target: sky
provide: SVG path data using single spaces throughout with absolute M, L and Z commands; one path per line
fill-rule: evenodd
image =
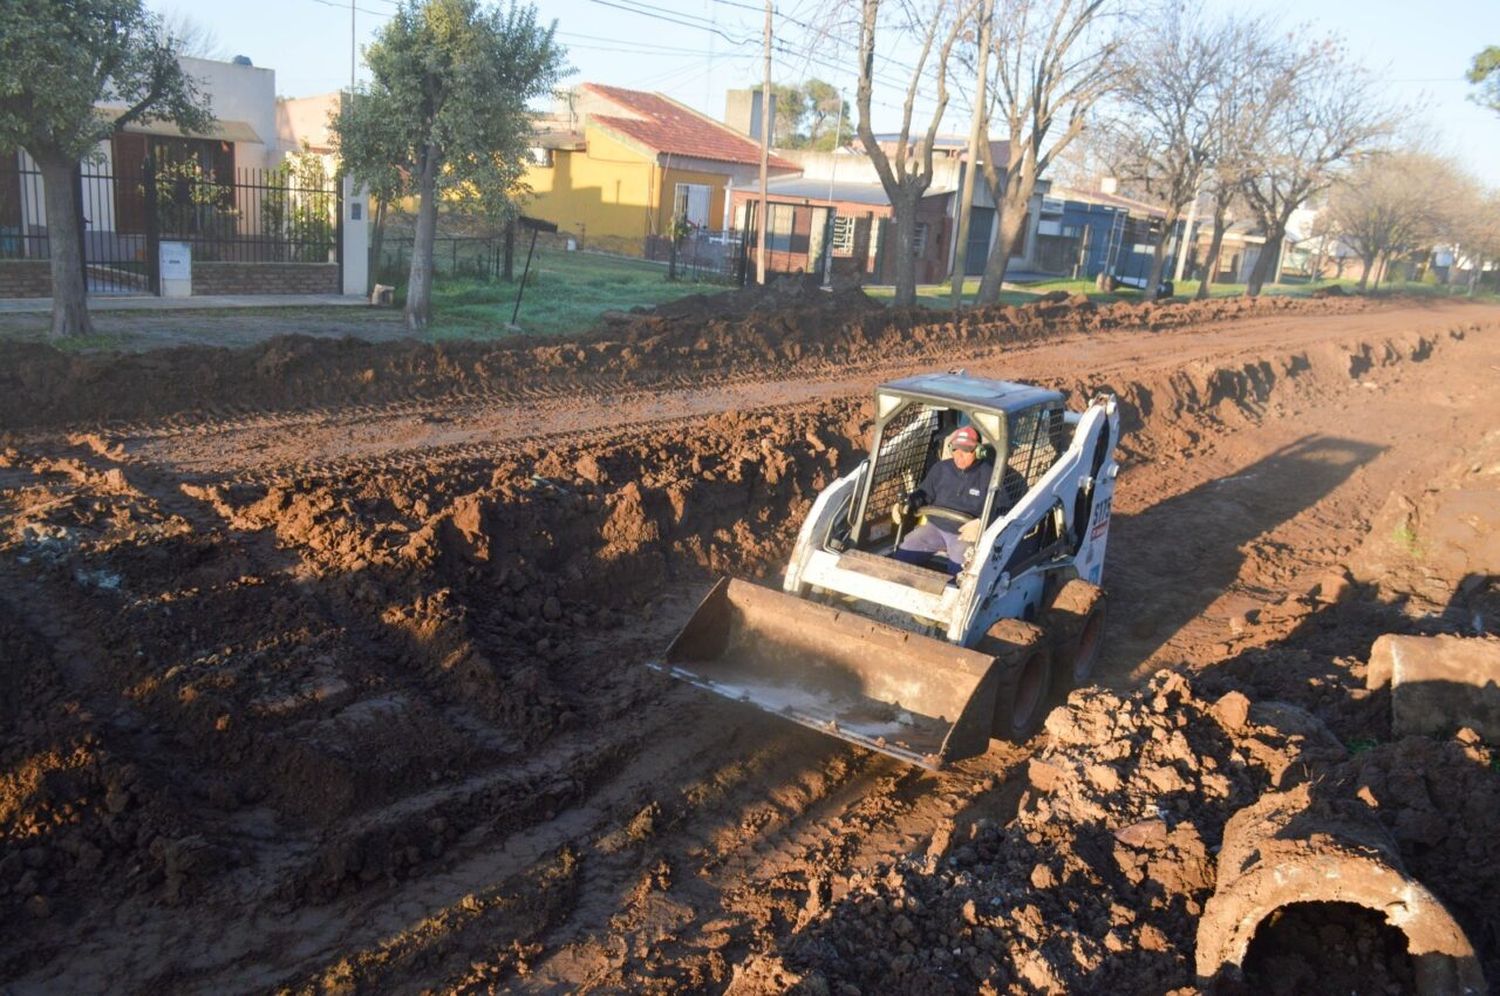
M 1462 77 L 1475 53 L 1489 44 L 1500 44 L 1500 0 L 1448 0 L 1431 8 L 1405 0 L 1320 0 L 1293 4 L 1277 0 L 1239 0 L 1234 7 L 1266 16 L 1277 28 L 1302 36 L 1340 35 L 1351 53 L 1381 79 L 1410 121 L 1435 132 L 1441 148 L 1487 185 L 1500 190 L 1500 115 L 1466 99 L 1473 89 Z M 542 23 L 554 21 L 571 70 L 564 83 L 596 82 L 663 93 L 714 117 L 722 117 L 726 89 L 755 85 L 762 76 L 762 0 L 533 0 Z M 276 72 L 279 95 L 306 96 L 348 86 L 350 76 L 351 0 L 224 0 L 212 5 L 171 0 L 146 0 L 153 11 L 186 15 L 213 33 L 223 58 L 241 54 Z M 825 28 L 849 17 L 850 0 L 775 0 L 773 81 L 792 84 L 816 76 L 840 86 L 852 102 L 856 77 L 853 41 Z M 362 49 L 396 8 L 395 0 L 353 0 L 353 43 Z M 873 113 L 877 132 L 899 126 L 900 94 L 888 87 L 877 91 Z M 969 94 L 959 91 L 951 99 L 944 131 L 967 133 Z M 899 83 L 904 73 L 898 64 L 877 60 L 876 79 Z M 369 77 L 356 51 L 356 74 L 362 82 Z M 1227 8 L 1233 0 L 1205 0 L 1207 8 Z

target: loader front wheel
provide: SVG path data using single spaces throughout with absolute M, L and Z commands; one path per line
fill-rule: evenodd
M 1103 592 L 1098 586 L 1079 579 L 1071 579 L 1060 588 L 1047 609 L 1046 620 L 1051 637 L 1056 673 L 1054 684 L 1060 694 L 1091 682 L 1100 657 L 1106 614 L 1106 600 Z
M 1015 619 L 1003 619 L 990 628 L 983 646 L 997 660 L 999 676 L 992 732 L 993 737 L 1022 743 L 1039 729 L 1047 712 L 1052 675 L 1050 647 L 1042 629 L 1036 625 Z

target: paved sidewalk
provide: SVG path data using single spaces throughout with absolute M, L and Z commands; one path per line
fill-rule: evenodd
M 338 306 L 342 307 L 369 306 L 365 297 L 328 294 L 302 295 L 264 295 L 206 295 L 170 298 L 151 296 L 95 295 L 88 298 L 89 312 L 120 310 L 168 311 L 175 310 L 205 310 L 253 308 Z M 19 313 L 51 313 L 53 300 L 49 298 L 0 298 L 0 312 Z

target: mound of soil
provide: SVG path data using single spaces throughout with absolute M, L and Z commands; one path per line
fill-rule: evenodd
M 1352 566 L 1314 587 L 1292 583 L 1307 552 L 1263 543 L 1264 517 L 1213 546 L 1183 545 L 1179 498 L 1205 518 L 1230 507 L 1171 490 L 1189 452 L 1235 467 L 1212 446 L 1274 412 L 1330 406 L 1443 356 L 1463 339 L 1424 328 L 1166 368 L 1119 382 L 1133 474 L 1170 464 L 1113 538 L 1142 590 L 1181 580 L 1185 557 L 1261 558 L 1262 605 L 1240 628 L 1274 634 L 1242 652 L 1207 650 L 1134 692 L 1083 690 L 1053 714 L 1034 755 L 999 748 L 969 769 L 929 776 L 673 684 L 646 670 L 714 575 L 773 577 L 817 493 L 861 458 L 872 413 L 865 398 L 816 398 L 773 408 L 557 433 L 472 457 L 415 451 L 313 471 L 297 465 L 185 475 L 172 455 L 142 458 L 144 433 L 17 434 L 0 442 L 0 910 L 7 923 L 0 973 L 27 988 L 146 990 L 232 979 L 249 989 L 567 988 L 571 985 L 697 992 L 722 985 L 752 950 L 768 954 L 740 973 L 828 991 L 1166 991 L 1191 984 L 1194 923 L 1214 882 L 1214 850 L 1228 815 L 1266 790 L 1303 782 L 1375 810 L 1397 836 L 1410 869 L 1452 906 L 1493 964 L 1494 754 L 1471 738 L 1383 743 L 1379 700 L 1357 701 L 1362 650 L 1400 614 L 1396 595 L 1365 575 L 1353 524 L 1329 542 Z M 452 348 L 284 342 L 244 354 L 178 351 L 109 364 L 44 355 L 65 366 L 48 418 L 125 398 L 132 377 L 167 410 L 239 375 L 247 404 L 472 390 L 594 390 L 606 400 L 635 377 L 680 377 L 696 389 L 715 371 L 829 363 L 921 346 L 929 358 L 1105 321 L 1171 322 L 1190 305 L 1098 307 L 1065 299 L 923 327 L 912 314 L 781 289 L 801 303 L 778 311 L 753 295 L 625 318 L 578 342 Z M 1449 571 L 1469 524 L 1413 490 L 1411 530 Z M 1462 579 L 1430 585 L 1411 550 L 1395 572 L 1449 600 Z M 1475 451 L 1459 484 L 1488 488 L 1493 456 Z M 1120 615 L 1110 625 L 1125 638 L 1178 624 Z M 1211 315 L 1313 307 L 1213 301 Z M 199 427 L 211 445 L 246 446 L 220 425 Z M 1059 385 L 1080 395 L 1107 386 L 1078 379 Z
M 833 992 L 1169 991 L 1192 984 L 1196 920 L 1214 885 L 1213 856 L 1228 816 L 1269 788 L 1290 788 L 1314 769 L 1342 760 L 1345 751 L 1312 716 L 1280 703 L 1254 703 L 1234 692 L 1212 702 L 1199 698 L 1182 674 L 1162 672 L 1137 693 L 1124 696 L 1096 689 L 1078 691 L 1046 720 L 1048 739 L 1028 765 L 1028 788 L 1014 818 L 1004 823 L 977 821 L 955 840 L 938 842 L 935 852 L 852 882 L 847 898 L 785 947 L 785 965 L 821 981 Z
M 185 347 L 133 354 L 66 354 L 44 344 L 0 343 L 0 423 L 14 427 L 137 419 L 187 413 L 219 414 L 265 408 L 287 409 L 488 394 L 511 396 L 571 390 L 591 383 L 650 385 L 690 378 L 760 376 L 822 364 L 850 365 L 924 355 L 937 348 L 971 351 L 1050 337 L 1112 329 L 1160 330 L 1256 315 L 1321 313 L 1365 309 L 1367 300 L 1324 301 L 1272 298 L 1097 305 L 1081 297 L 1026 306 L 970 309 L 951 320 L 934 322 L 926 309 L 886 309 L 856 289 L 833 294 L 816 291 L 790 292 L 774 287 L 685 299 L 648 314 L 621 316 L 597 330 L 572 338 L 515 337 L 497 343 L 383 344 L 288 335 L 246 350 Z

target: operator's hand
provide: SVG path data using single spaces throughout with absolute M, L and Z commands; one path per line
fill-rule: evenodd
M 981 519 L 976 517 L 965 522 L 960 528 L 958 534 L 961 541 L 972 544 L 978 542 L 983 530 L 983 524 Z

